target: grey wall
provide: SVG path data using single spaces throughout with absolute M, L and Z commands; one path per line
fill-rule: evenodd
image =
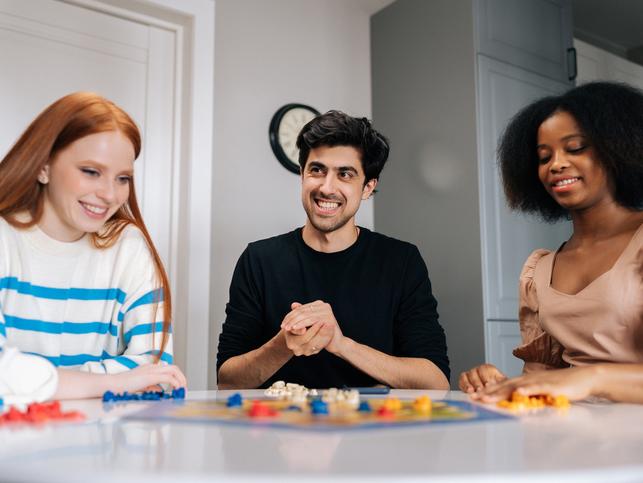
M 391 159 L 384 171 L 375 201 L 375 226 L 377 231 L 416 243 L 426 261 L 437 299 L 441 322 L 446 331 L 452 372 L 451 384 L 455 386 L 460 372 L 484 361 L 484 349 L 480 234 L 476 142 L 474 33 L 471 1 L 431 0 L 398 0 L 372 17 L 372 54 L 373 118 L 375 123 L 392 141 Z
M 308 103 L 322 112 L 334 108 L 356 115 L 371 116 L 370 36 L 369 15 L 389 1 L 379 0 L 216 0 L 215 51 L 215 103 L 213 193 L 212 302 L 210 333 L 210 388 L 215 386 L 214 360 L 231 277 L 236 261 L 248 242 L 285 232 L 304 224 L 305 215 L 301 206 L 299 178 L 280 166 L 271 152 L 268 140 L 268 126 L 273 113 L 284 104 L 294 102 Z M 373 204 L 363 202 L 357 222 L 370 228 L 373 224 Z

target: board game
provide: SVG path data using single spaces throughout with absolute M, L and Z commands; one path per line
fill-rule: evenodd
M 231 404 L 231 397 L 223 400 L 189 401 L 161 401 L 136 413 L 126 416 L 127 419 L 236 425 L 284 428 L 323 431 L 377 428 L 394 428 L 424 425 L 461 423 L 488 420 L 513 419 L 513 416 L 493 411 L 469 402 L 448 400 L 432 401 L 425 396 L 411 400 L 401 400 L 397 398 L 362 398 L 358 405 L 348 404 L 344 401 L 325 402 L 319 397 L 309 397 L 305 400 L 295 404 L 292 400 L 278 400 L 267 398 L 245 400 L 239 395 Z

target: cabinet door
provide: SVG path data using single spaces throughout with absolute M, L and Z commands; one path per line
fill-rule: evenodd
M 578 59 L 578 73 L 577 84 L 594 81 L 614 81 L 626 83 L 643 90 L 643 66 L 635 63 L 577 39 L 574 39 L 574 45 L 577 51 Z
M 496 153 L 497 143 L 509 119 L 523 107 L 537 98 L 558 93 L 566 89 L 567 85 L 478 54 L 478 162 L 480 189 L 481 228 L 485 319 L 506 320 L 516 320 L 518 316 L 518 279 L 523 264 L 528 255 L 536 248 L 556 248 L 571 234 L 569 222 L 547 224 L 534 217 L 512 212 L 507 207 L 497 166 Z
M 569 0 L 476 0 L 474 4 L 474 14 L 477 30 L 477 52 L 559 81 L 569 83 L 568 60 L 568 48 L 572 47 L 572 26 L 571 5 Z
M 606 64 L 606 69 L 608 73 L 608 79 L 629 84 L 639 89 L 643 89 L 643 66 L 637 64 L 612 54 L 606 52 L 605 54 Z
M 496 366 L 505 374 L 510 377 L 518 376 L 522 373 L 523 361 L 515 357 L 512 353 L 513 349 L 519 346 L 521 342 L 520 328 L 518 322 L 512 321 L 492 321 L 487 321 L 485 334 L 486 342 L 486 361 Z
M 592 81 L 603 80 L 609 80 L 610 78 L 607 71 L 606 52 L 598 48 L 574 38 L 574 46 L 577 52 L 577 61 L 578 73 L 576 81 L 577 85 Z

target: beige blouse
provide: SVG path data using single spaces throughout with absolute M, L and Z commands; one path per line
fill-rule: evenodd
M 536 250 L 527 259 L 520 277 L 520 297 L 519 318 L 523 344 L 514 350 L 512 354 L 528 363 L 525 369 L 569 367 L 604 362 L 643 363 L 643 225 L 641 225 L 611 269 L 601 275 L 575 295 L 564 294 L 551 287 L 552 269 L 556 252 L 545 250 Z

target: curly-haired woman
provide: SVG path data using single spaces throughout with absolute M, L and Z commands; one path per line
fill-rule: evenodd
M 536 250 L 528 258 L 521 273 L 519 318 L 523 342 L 513 354 L 524 361 L 524 376 L 510 380 L 491 364 L 485 364 L 460 374 L 460 389 L 489 402 L 504 397 L 515 389 L 530 394 L 540 392 L 569 393 L 573 399 L 596 395 L 612 399 L 643 402 L 643 93 L 624 84 L 597 82 L 577 87 L 562 95 L 539 100 L 520 111 L 506 129 L 498 149 L 505 193 L 511 208 L 537 214 L 549 222 L 568 216 L 573 224 L 573 235 L 556 251 Z M 563 372 L 545 371 L 564 368 Z

